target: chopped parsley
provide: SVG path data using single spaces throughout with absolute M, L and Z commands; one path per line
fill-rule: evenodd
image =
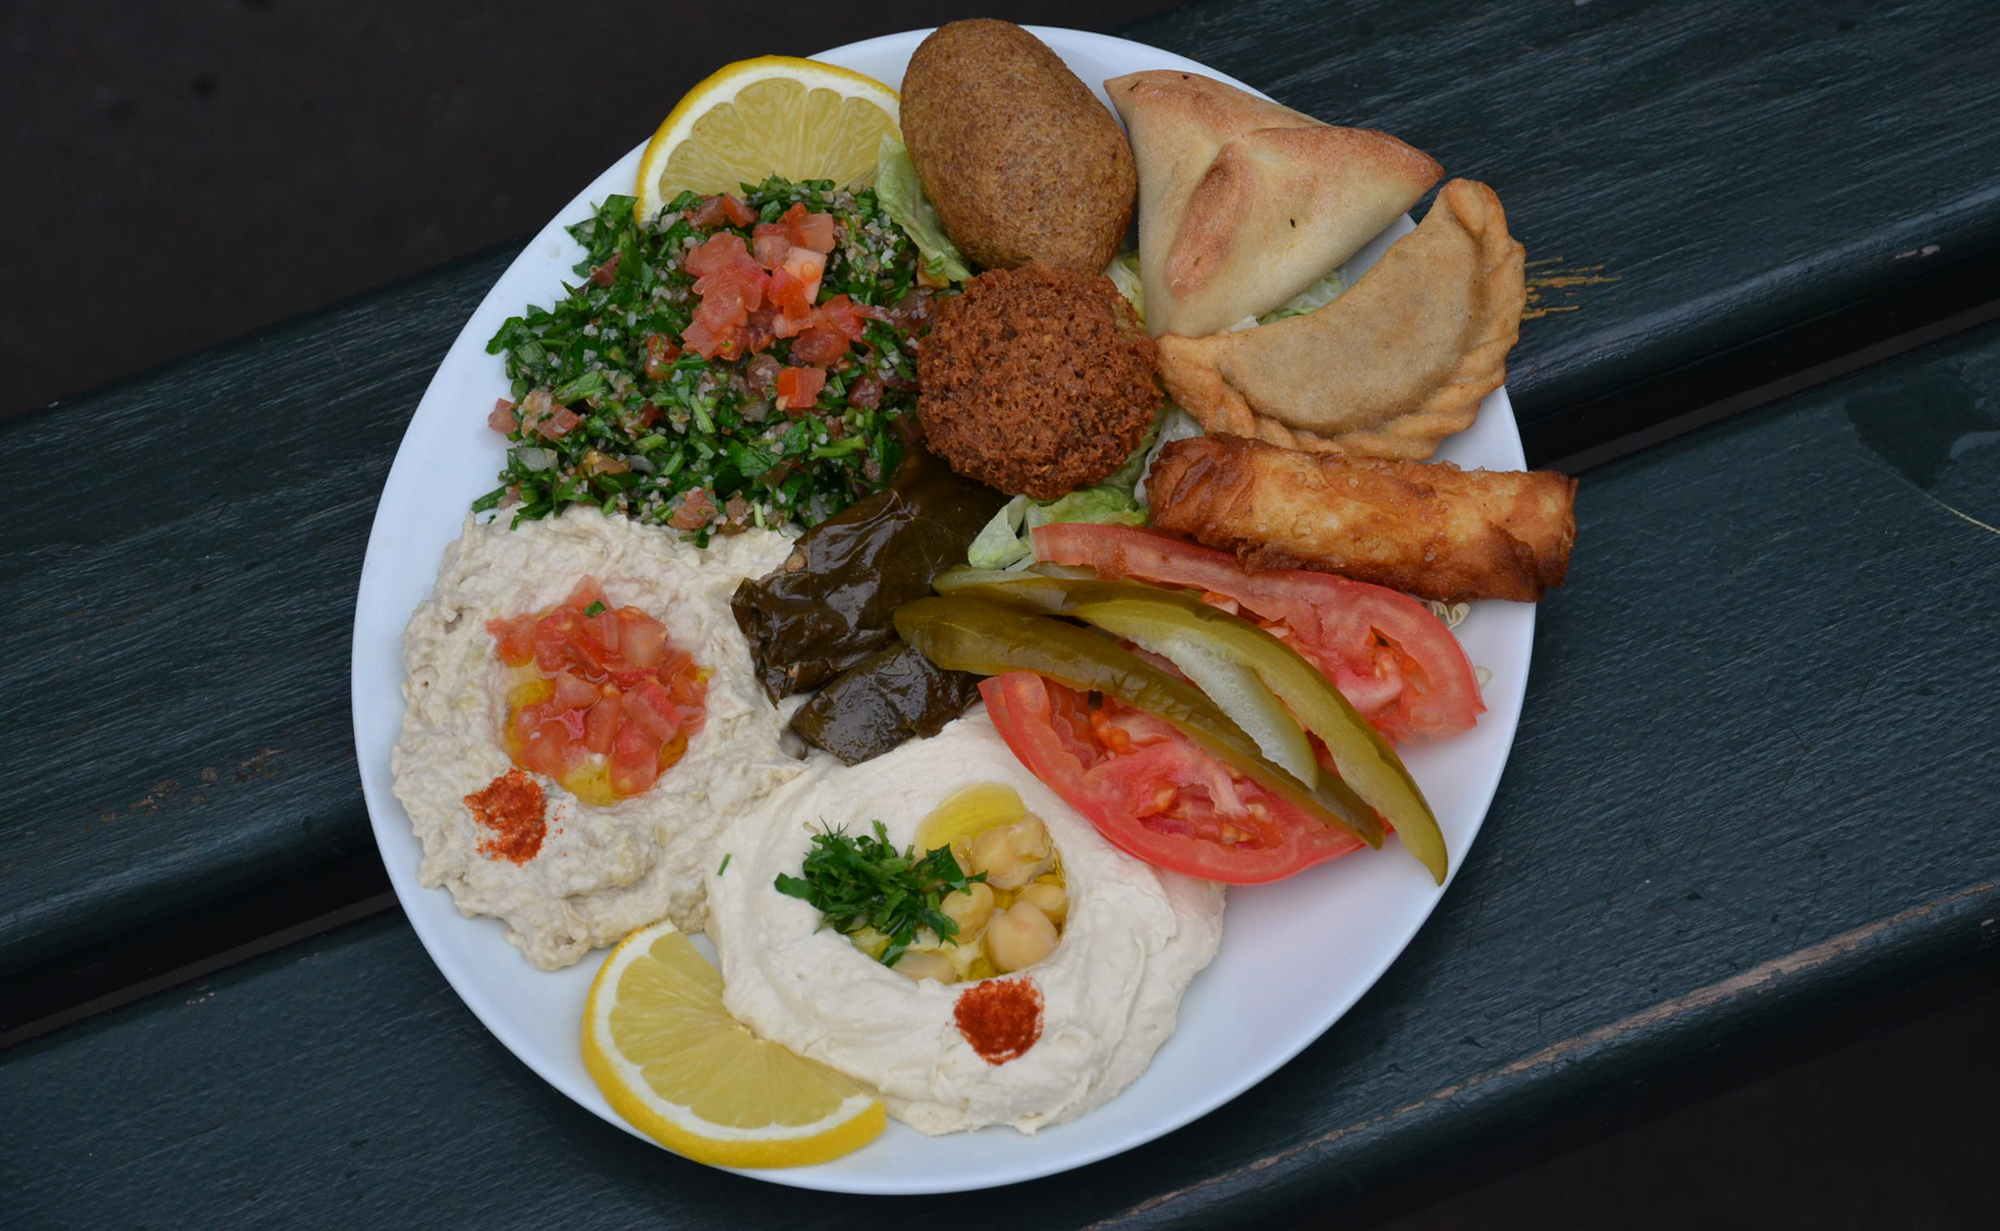
M 710 360 L 680 346 L 700 299 L 685 268 L 686 253 L 724 228 L 750 239 L 756 226 L 698 228 L 688 216 L 702 198 L 683 192 L 652 224 L 636 223 L 631 196 L 609 196 L 591 218 L 568 229 L 589 254 L 574 270 L 581 278 L 551 310 L 533 306 L 505 323 L 487 345 L 489 353 L 504 354 L 517 414 L 499 486 L 474 504 L 476 512 L 511 506 L 516 520 L 545 517 L 576 503 L 696 533 L 796 522 L 809 527 L 884 486 L 904 452 L 905 420 L 915 406 L 914 352 L 910 332 L 889 321 L 870 320 L 849 358 L 829 372 L 813 409 L 777 411 L 771 387 L 777 365 L 792 366 L 790 339 L 780 339 L 760 356 Z M 820 300 L 844 293 L 857 303 L 893 310 L 915 289 L 921 254 L 868 190 L 843 191 L 827 180 L 794 183 L 776 178 L 745 188 L 744 200 L 763 222 L 776 221 L 795 202 L 834 216 L 838 240 L 824 270 Z
M 822 912 L 822 924 L 846 936 L 870 927 L 890 940 L 879 961 L 893 967 L 923 927 L 950 941 L 957 933 L 957 925 L 939 909 L 942 895 L 985 880 L 985 873 L 967 876 L 946 845 L 918 857 L 913 845 L 900 854 L 888 840 L 884 824 L 873 821 L 873 835 L 852 836 L 839 829 L 826 829 L 815 835 L 802 867 L 802 878 L 779 873 L 774 884 L 779 892 L 807 901 Z
M 605 604 L 601 601 L 594 601 L 584 609 L 585 617 L 594 618 L 603 613 L 605 609 Z

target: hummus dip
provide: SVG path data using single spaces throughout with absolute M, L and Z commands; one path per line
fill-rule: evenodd
M 403 636 L 405 720 L 392 760 L 396 791 L 425 850 L 417 876 L 424 887 L 447 886 L 462 914 L 497 916 L 531 965 L 554 970 L 663 917 L 690 932 L 704 927 L 703 874 L 715 868 L 714 840 L 719 827 L 800 770 L 800 763 L 780 749 L 782 721 L 754 678 L 749 646 L 730 612 L 729 597 L 743 578 L 763 575 L 784 561 L 792 545 L 787 535 L 758 530 L 715 538 L 701 550 L 669 531 L 574 506 L 558 518 L 526 522 L 509 531 L 505 517 L 481 524 L 469 517 L 460 539 L 447 550 L 433 595 L 414 614 Z M 585 804 L 553 779 L 534 774 L 547 800 L 545 833 L 532 857 L 518 863 L 492 852 L 492 832 L 478 824 L 465 799 L 507 774 L 513 764 L 503 746 L 507 674 L 485 622 L 559 605 L 586 574 L 598 579 L 612 604 L 637 606 L 665 624 L 672 642 L 707 670 L 706 719 L 682 755 L 649 790 L 609 805 Z
M 757 1033 L 831 1066 L 878 1091 L 890 1113 L 929 1135 L 1004 1123 L 1027 1133 L 1077 1116 L 1111 1099 L 1139 1076 L 1174 1028 L 1180 999 L 1190 979 L 1212 959 L 1220 936 L 1224 887 L 1154 868 L 1110 846 L 1085 819 L 1019 764 L 981 708 L 927 740 L 914 741 L 853 768 L 820 756 L 802 774 L 724 831 L 719 849 L 731 858 L 721 873 L 709 867 L 710 933 L 720 952 L 726 1008 Z M 979 983 L 914 981 L 873 960 L 821 922 L 819 910 L 772 887 L 778 873 L 796 875 L 822 824 L 859 834 L 879 819 L 898 848 L 911 844 L 920 823 L 954 792 L 979 783 L 1005 783 L 1046 823 L 1061 859 L 1071 901 L 1066 926 L 1054 953 L 1005 979 L 1032 978 L 1043 1000 L 1040 1036 L 1024 1053 L 998 1064 L 982 1058 L 955 1023 L 956 1002 Z

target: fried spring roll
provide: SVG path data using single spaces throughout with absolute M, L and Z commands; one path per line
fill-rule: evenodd
M 1302 568 L 1336 573 L 1448 603 L 1490 598 L 1532 602 L 1563 580 L 1575 532 L 1573 506 L 1575 480 L 1555 472 L 1464 471 L 1449 463 L 1423 463 L 1293 451 L 1242 437 L 1212 436 L 1172 442 L 1162 450 L 1147 479 L 1154 526 L 1236 554 L 1249 569 Z

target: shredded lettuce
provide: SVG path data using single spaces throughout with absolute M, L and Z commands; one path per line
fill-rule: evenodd
M 1345 289 L 1339 270 L 1335 270 L 1278 307 L 1260 316 L 1247 316 L 1228 327 L 1227 332 L 1235 332 L 1306 314 L 1332 301 Z
M 1155 423 L 1155 439 L 1147 450 L 1137 474 L 1134 490 L 1135 496 L 1143 507 L 1150 507 L 1144 479 L 1166 445 L 1174 441 L 1205 435 L 1200 424 L 1184 409 L 1169 400 Z
M 1137 252 L 1126 252 L 1113 259 L 1105 272 L 1119 292 L 1130 302 L 1141 325 L 1145 322 L 1144 292 Z
M 1271 323 L 1276 321 L 1306 314 L 1332 301 L 1344 290 L 1344 280 L 1336 269 L 1272 311 L 1259 318 L 1261 323 Z
M 1045 501 L 1018 494 L 994 516 L 969 545 L 968 562 L 973 568 L 996 569 L 1024 568 L 1035 560 L 1031 532 L 1042 525 L 1076 522 L 1141 526 L 1147 524 L 1147 511 L 1135 491 L 1142 480 L 1160 424 L 1158 420 L 1122 467 L 1100 484 Z
M 946 234 L 936 212 L 923 193 L 920 179 L 904 145 L 891 135 L 884 134 L 879 149 L 875 192 L 879 206 L 906 232 L 922 254 L 926 271 L 936 285 L 968 280 L 973 275 L 962 254 Z

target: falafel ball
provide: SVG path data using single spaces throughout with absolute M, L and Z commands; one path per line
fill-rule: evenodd
M 918 353 L 918 414 L 930 447 L 960 473 L 1006 492 L 1048 500 L 1101 482 L 1121 466 L 1142 441 L 1164 399 L 1155 375 L 1155 349 L 1129 304 L 1106 276 L 1084 276 L 1034 261 L 1017 269 L 988 271 L 967 282 L 963 294 L 943 304 Z

